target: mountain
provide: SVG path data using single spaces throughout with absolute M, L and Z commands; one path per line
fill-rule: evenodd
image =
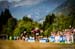
M 69 13 L 75 13 L 75 0 L 66 0 L 66 1 L 56 8 L 54 8 L 56 9 L 51 12 L 58 14 L 56 13 L 62 13 L 66 15 L 69 15 Z

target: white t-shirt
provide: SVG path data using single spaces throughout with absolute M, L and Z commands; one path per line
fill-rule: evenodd
M 57 43 L 61 42 L 59 40 L 60 36 L 55 36 L 55 42 Z

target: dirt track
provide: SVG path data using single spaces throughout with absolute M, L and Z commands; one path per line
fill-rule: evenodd
M 7 40 L 3 41 L 5 40 L 0 40 L 0 49 L 75 49 L 75 45 L 73 44 L 61 44 L 49 43 L 41 43 L 37 42 L 33 43 L 29 43 L 21 40 L 17 41 L 10 40 L 12 41 L 8 40 L 10 41 Z

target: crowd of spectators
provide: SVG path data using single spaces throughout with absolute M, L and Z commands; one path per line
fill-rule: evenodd
M 29 42 L 33 42 L 38 41 L 44 43 L 48 42 L 61 43 L 74 43 L 75 41 L 75 29 L 66 29 L 62 31 L 60 31 L 50 32 L 52 33 L 48 36 L 43 36 L 39 34 L 43 33 L 43 31 L 38 29 L 39 28 L 36 28 L 34 29 L 30 32 L 34 35 L 30 36 L 28 35 L 26 31 L 25 30 L 22 34 L 21 32 L 20 38 L 18 35 L 18 37 L 14 37 L 14 40 L 23 40 Z M 11 40 L 11 37 L 10 38 Z

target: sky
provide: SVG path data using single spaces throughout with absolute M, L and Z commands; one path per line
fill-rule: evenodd
M 34 19 L 35 20 L 39 20 L 43 18 L 43 17 L 47 15 L 58 6 L 64 2 L 66 0 L 6 0 L 10 3 L 11 3 L 9 8 L 12 14 L 15 18 L 20 19 L 24 16 L 26 15 L 30 18 Z M 2 0 L 0 0 L 0 1 L 4 1 Z

